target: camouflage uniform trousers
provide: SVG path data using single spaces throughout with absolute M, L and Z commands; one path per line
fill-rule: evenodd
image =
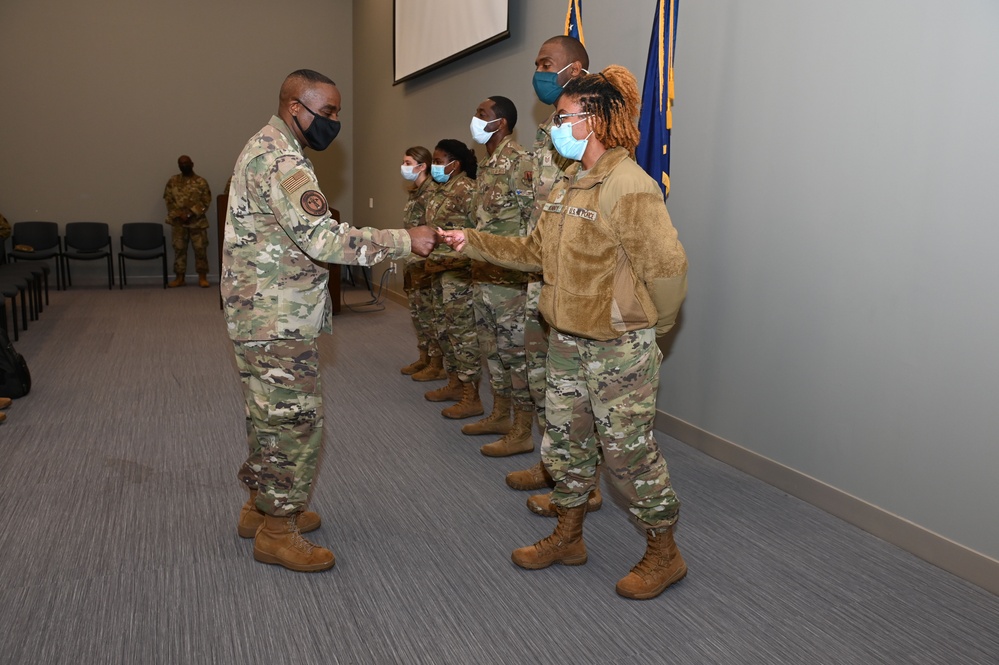
M 524 337 L 528 383 L 531 397 L 534 403 L 541 432 L 545 431 L 546 422 L 545 415 L 546 372 L 549 328 L 540 313 L 538 307 L 542 281 L 537 277 L 526 284 L 525 325 Z
M 172 232 L 172 244 L 175 254 L 174 271 L 177 276 L 186 275 L 188 247 L 189 240 L 194 250 L 197 275 L 208 275 L 209 267 L 207 256 L 208 238 L 208 228 L 191 227 L 180 224 L 171 224 Z
M 656 400 L 662 354 L 656 342 L 654 328 L 626 333 L 616 340 L 595 341 L 553 331 L 549 341 L 547 405 L 548 421 L 541 452 L 545 465 L 556 484 L 552 497 L 553 503 L 566 507 L 583 505 L 593 487 L 598 455 L 597 441 L 603 453 L 606 471 L 610 473 L 612 482 L 628 501 L 630 511 L 647 529 L 671 525 L 678 519 L 680 503 L 671 485 L 666 461 L 659 450 L 653 434 Z
M 453 350 L 446 332 L 444 312 L 443 295 L 442 272 L 432 273 L 431 298 L 432 312 L 431 316 L 434 334 L 441 352 L 444 369 L 449 374 L 455 373 L 457 369 Z
M 479 382 L 482 365 L 475 322 L 475 315 L 473 307 L 473 288 L 470 269 L 448 270 L 441 273 L 441 299 L 443 315 L 443 327 L 437 328 L 441 340 L 446 336 L 453 355 L 454 369 L 462 382 Z
M 512 399 L 516 411 L 534 411 L 535 407 L 528 387 L 526 358 L 524 342 L 525 310 L 527 296 L 525 284 L 507 285 L 476 281 L 474 285 L 474 308 L 479 348 L 489 370 L 491 388 L 495 395 Z
M 422 267 L 410 265 L 406 267 L 405 278 L 406 290 L 412 321 L 416 332 L 418 348 L 422 351 L 426 351 L 430 357 L 442 355 L 437 341 L 437 334 L 433 316 L 434 312 L 432 301 L 433 290 L 432 283 L 432 276 L 423 271 Z
M 236 475 L 247 487 L 259 489 L 256 506 L 268 515 L 285 516 L 304 510 L 308 502 L 322 441 L 323 413 L 318 351 L 315 340 L 283 340 L 234 342 L 236 359 L 246 401 L 246 423 L 249 454 Z

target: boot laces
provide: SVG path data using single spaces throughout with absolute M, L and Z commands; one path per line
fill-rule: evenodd
M 306 554 L 310 554 L 315 547 L 315 545 L 302 536 L 297 524 L 297 520 L 292 522 L 293 528 L 292 527 L 291 545 L 296 549 Z
M 654 575 L 657 569 L 665 568 L 670 565 L 671 559 L 665 547 L 660 543 L 655 544 L 650 540 L 649 545 L 641 561 L 632 568 L 632 572 L 643 578 L 647 578 Z

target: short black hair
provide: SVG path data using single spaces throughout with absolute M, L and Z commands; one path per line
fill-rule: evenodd
M 472 179 L 476 179 L 477 169 L 477 161 L 474 153 L 464 142 L 454 139 L 443 139 L 435 146 L 435 150 L 440 150 L 449 156 L 451 159 L 456 160 L 461 164 L 463 172 Z
M 502 118 L 506 119 L 509 131 L 513 131 L 516 125 L 518 116 L 515 104 L 508 98 L 501 96 L 490 96 L 488 99 L 494 103 L 493 110 L 497 118 Z
M 300 69 L 289 74 L 287 78 L 299 78 L 304 79 L 312 83 L 323 83 L 333 85 L 337 85 L 330 78 L 320 73 L 310 69 Z

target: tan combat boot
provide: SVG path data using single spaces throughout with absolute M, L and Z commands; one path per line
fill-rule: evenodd
M 0 397 L 0 409 L 5 409 L 9 407 L 12 403 L 12 399 L 7 397 Z
M 471 381 L 461 383 L 461 398 L 459 402 L 449 407 L 444 408 L 441 413 L 445 417 L 452 419 L 461 419 L 481 415 L 484 413 L 484 408 L 481 402 L 478 392 L 478 383 Z
M 511 557 L 515 564 L 526 569 L 543 569 L 555 563 L 566 565 L 581 565 L 587 562 L 587 554 L 585 544 L 582 537 L 582 527 L 586 512 L 585 505 L 572 508 L 557 507 L 558 522 L 552 534 L 533 545 L 514 550 Z
M 207 278 L 207 274 L 199 273 L 199 286 L 202 288 L 209 288 L 210 284 Z
M 263 563 L 279 565 L 296 572 L 313 572 L 325 570 L 335 565 L 335 557 L 330 550 L 313 544 L 302 536 L 296 522 L 297 515 L 282 517 L 265 515 L 265 521 L 256 533 L 254 545 L 254 559 Z
M 180 287 L 185 285 L 185 275 L 176 275 L 176 278 L 172 281 L 168 283 L 168 287 L 173 288 Z
M 484 445 L 479 449 L 484 456 L 497 457 L 509 456 L 534 451 L 534 443 L 532 437 L 532 427 L 534 415 L 533 409 L 526 411 L 517 411 L 514 416 L 514 422 L 509 432 L 500 440 Z
M 544 466 L 543 462 L 539 460 L 537 464 L 527 469 L 510 472 L 506 477 L 506 484 L 513 489 L 518 490 L 530 490 L 541 489 L 545 487 L 554 487 L 554 483 Z
M 427 351 L 424 349 L 420 349 L 420 355 L 419 359 L 408 365 L 401 368 L 400 372 L 404 375 L 412 376 L 429 365 L 429 357 Z
M 2 413 L 0 413 L 0 423 L 1 423 L 5 422 L 6 418 L 6 414 Z
M 449 378 L 443 366 L 443 356 L 438 355 L 436 356 L 430 356 L 428 364 L 425 368 L 411 375 L 412 380 L 422 382 L 437 380 Z
M 554 507 L 551 502 L 551 492 L 548 493 L 533 495 L 527 500 L 527 505 L 529 509 L 536 514 L 548 517 L 556 516 L 556 512 Z M 598 487 L 591 491 L 586 503 L 587 512 L 594 512 L 598 510 L 602 507 L 602 496 L 600 488 Z
M 264 522 L 265 514 L 254 505 L 258 490 L 251 490 L 249 498 L 240 511 L 238 526 L 238 535 L 243 538 L 253 538 L 257 530 Z M 306 533 L 318 529 L 321 525 L 321 517 L 313 511 L 303 511 L 298 515 L 297 522 L 300 533 Z
M 683 578 L 687 572 L 687 567 L 675 544 L 673 534 L 674 528 L 672 526 L 646 530 L 647 549 L 643 558 L 631 571 L 628 575 L 617 582 L 616 590 L 619 595 L 633 599 L 650 599 L 656 597 L 668 587 Z
M 510 416 L 511 404 L 511 398 L 494 395 L 492 412 L 486 417 L 476 422 L 464 425 L 461 429 L 462 433 L 468 435 L 495 434 L 505 434 L 510 431 L 512 424 Z
M 425 393 L 425 399 L 432 402 L 451 401 L 459 401 L 462 397 L 462 384 L 456 373 L 448 373 L 448 384 L 440 388 Z

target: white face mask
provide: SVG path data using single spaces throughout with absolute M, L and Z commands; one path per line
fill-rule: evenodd
M 470 124 L 470 128 L 473 139 L 480 144 L 486 144 L 494 133 L 495 134 L 498 129 L 490 132 L 485 131 L 485 127 L 494 122 L 498 122 L 498 118 L 491 121 L 486 121 L 473 116 Z
M 403 164 L 401 167 L 401 173 L 402 177 L 408 181 L 415 181 L 419 176 L 421 172 L 416 170 L 419 165 L 412 165 Z

